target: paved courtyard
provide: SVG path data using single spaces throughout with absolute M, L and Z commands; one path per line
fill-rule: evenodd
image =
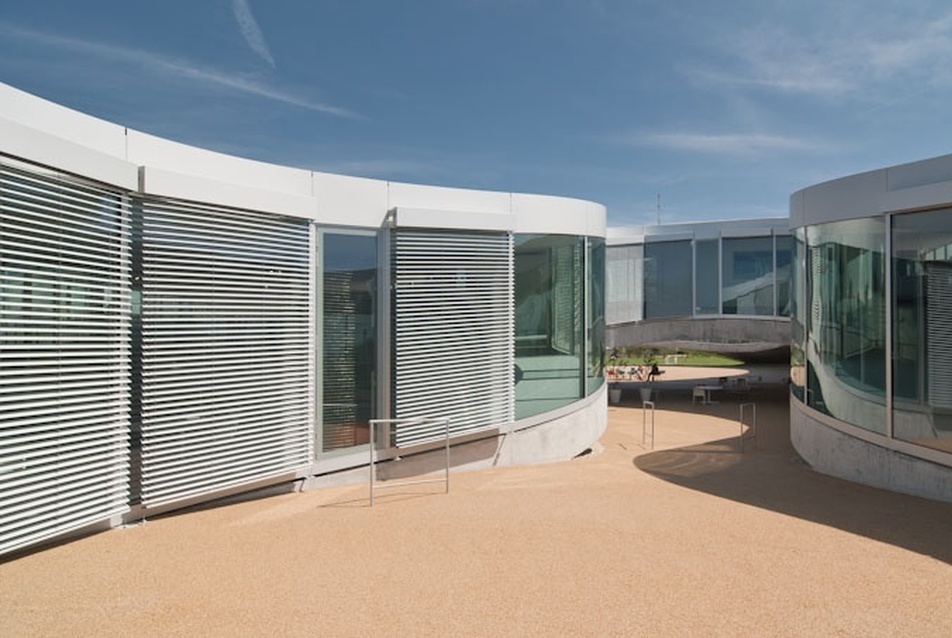
M 642 410 L 633 390 L 609 410 L 609 428 L 594 453 L 564 463 L 453 474 L 450 495 L 438 484 L 384 490 L 369 509 L 366 485 L 345 486 L 200 509 L 90 536 L 0 563 L 0 636 L 100 635 L 213 636 L 952 636 L 952 506 L 864 487 L 816 474 L 798 460 L 789 444 L 787 406 L 782 390 L 743 397 L 757 403 L 758 439 L 739 450 L 738 398 L 726 395 L 715 405 L 693 405 L 689 393 L 662 388 L 656 403 L 654 448 L 642 444 Z

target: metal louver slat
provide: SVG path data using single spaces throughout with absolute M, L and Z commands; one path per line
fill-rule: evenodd
M 394 285 L 393 336 L 394 357 L 393 400 L 395 419 L 451 416 L 450 435 L 455 436 L 502 427 L 513 420 L 513 356 L 512 239 L 507 233 L 488 233 L 397 229 L 393 234 L 393 281 Z M 393 436 L 398 447 L 440 440 L 444 435 L 443 424 L 424 426 L 396 426 Z
M 136 274 L 141 273 L 141 346 L 133 379 L 141 388 L 141 399 L 135 408 L 141 413 L 141 503 L 148 508 L 217 493 L 226 489 L 285 476 L 306 467 L 312 461 L 312 425 L 309 411 L 314 375 L 311 361 L 309 231 L 307 221 L 273 215 L 172 201 L 145 199 L 140 205 L 141 254 L 136 256 Z
M 926 262 L 926 340 L 927 346 L 929 402 L 933 407 L 952 408 L 952 266 L 944 262 Z
M 128 510 L 129 466 L 128 458 L 129 350 L 129 210 L 121 193 L 0 163 L 0 413 L 0 555 L 57 537 L 79 528 L 109 520 Z

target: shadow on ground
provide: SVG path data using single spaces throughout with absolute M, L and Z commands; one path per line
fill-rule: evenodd
M 789 410 L 785 399 L 767 405 L 759 401 L 758 408 L 765 414 L 757 420 L 759 426 L 757 448 L 746 444 L 744 454 L 740 450 L 739 439 L 735 437 L 674 449 L 644 453 L 632 461 L 638 469 L 669 482 L 691 489 L 843 530 L 935 558 L 952 565 L 952 504 L 925 499 L 869 487 L 820 474 L 810 469 L 796 454 L 789 442 Z M 704 408 L 681 401 L 679 409 L 697 411 Z

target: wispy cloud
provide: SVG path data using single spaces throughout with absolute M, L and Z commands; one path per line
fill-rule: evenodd
M 202 66 L 183 59 L 170 57 L 130 47 L 51 34 L 0 23 L 0 34 L 69 54 L 71 59 L 80 56 L 95 58 L 116 64 L 132 64 L 153 75 L 180 78 L 204 85 L 216 86 L 313 111 L 344 118 L 359 118 L 357 114 L 347 109 L 311 99 L 286 90 L 269 85 L 253 75 L 233 73 L 210 67 Z
M 269 47 L 261 30 L 251 10 L 248 0 L 232 0 L 232 10 L 239 27 L 241 34 L 249 48 L 272 68 L 276 68 L 276 64 Z
M 824 150 L 828 145 L 796 137 L 756 133 L 709 134 L 681 132 L 677 133 L 661 133 L 625 136 L 620 139 L 623 143 L 634 146 L 656 148 L 668 150 L 731 156 L 747 156 L 758 155 L 769 152 L 802 152 Z
M 709 64 L 696 66 L 687 71 L 690 75 L 707 83 L 766 89 L 779 92 L 834 97 L 874 88 L 889 81 L 905 78 L 918 82 L 950 82 L 949 68 L 952 63 L 952 13 L 926 15 L 907 11 L 895 15 L 876 12 L 864 3 L 819 9 L 809 25 L 763 24 L 729 32 L 718 38 L 719 57 L 734 63 L 715 66 Z

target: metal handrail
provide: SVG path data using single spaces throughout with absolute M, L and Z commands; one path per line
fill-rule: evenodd
M 370 506 L 373 507 L 375 489 L 379 489 L 438 482 L 445 482 L 445 493 L 449 493 L 450 459 L 450 451 L 449 436 L 451 419 L 447 417 L 421 417 L 417 418 L 387 419 L 372 419 L 369 423 L 369 480 Z M 389 426 L 410 423 L 416 424 L 429 423 L 437 424 L 443 423 L 445 427 L 445 473 L 443 478 L 423 479 L 394 483 L 378 484 L 376 478 L 376 457 L 375 453 L 376 447 L 376 425 L 381 424 Z

